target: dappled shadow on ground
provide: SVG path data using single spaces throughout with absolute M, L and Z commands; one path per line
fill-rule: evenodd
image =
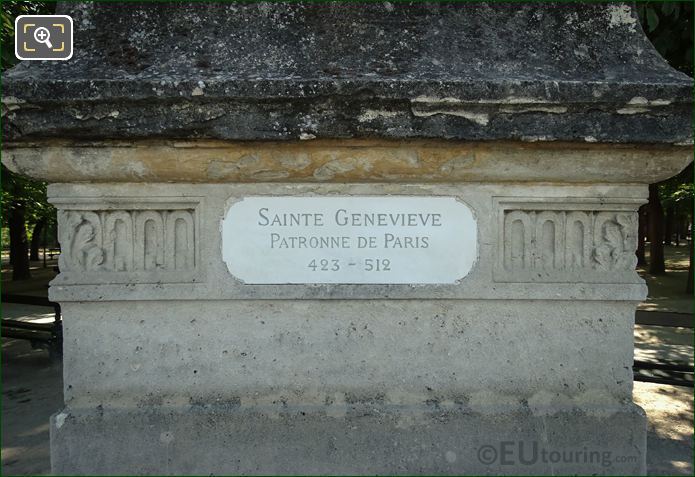
M 60 410 L 63 404 L 62 385 L 62 366 L 60 362 L 50 360 L 46 351 L 32 349 L 27 341 L 3 339 L 2 344 L 2 442 L 1 475 L 46 475 L 50 470 L 49 435 L 49 416 Z
M 635 348 L 634 352 L 635 366 L 635 379 L 642 381 L 687 385 L 693 386 L 693 329 L 645 325 L 635 325 Z
M 689 262 L 689 247 L 686 243 L 679 246 L 664 246 L 666 273 L 662 275 L 649 275 L 644 267 L 639 267 L 638 272 L 646 280 L 649 290 L 648 298 L 639 306 L 640 310 L 656 311 L 654 310 L 693 313 L 693 296 L 685 292 L 687 279 Z M 648 247 L 647 248 L 647 260 L 649 260 Z
M 648 418 L 648 436 L 647 453 L 648 475 L 693 475 L 693 388 L 688 388 L 648 383 L 635 383 L 633 397 L 636 403 L 646 410 Z
M 665 364 L 680 364 L 682 365 L 693 364 L 693 329 L 642 325 L 635 325 L 635 360 L 640 361 L 659 362 Z
M 688 346 L 693 347 L 693 329 L 680 327 L 668 327 L 644 325 L 635 325 L 635 337 L 636 343 L 642 343 L 646 345 L 657 346 L 666 343 L 673 345 Z

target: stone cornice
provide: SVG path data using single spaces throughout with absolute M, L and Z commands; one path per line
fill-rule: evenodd
M 353 140 L 345 141 L 321 140 L 284 142 L 201 141 L 85 141 L 77 142 L 55 141 L 4 143 L 3 163 L 14 171 L 50 182 L 181 182 L 186 183 L 321 182 L 540 182 L 563 183 L 652 183 L 674 176 L 692 160 L 692 146 L 622 145 L 559 143 Z

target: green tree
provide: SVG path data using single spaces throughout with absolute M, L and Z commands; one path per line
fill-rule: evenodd
M 32 256 L 38 260 L 38 241 L 44 227 L 48 227 L 55 219 L 55 209 L 46 201 L 46 184 L 13 173 L 2 165 L 2 218 L 7 221 L 10 239 L 10 259 L 13 269 L 12 280 L 30 279 L 30 250 L 26 228 L 27 224 L 33 225 L 32 244 Z M 47 2 L 4 0 L 1 2 L 0 19 L 2 28 L 0 34 L 1 55 L 0 60 L 0 72 L 17 63 L 14 53 L 14 20 L 18 15 L 33 14 L 46 14 L 54 11 L 56 4 Z
M 642 27 L 654 46 L 672 67 L 693 77 L 693 3 L 689 1 L 648 1 L 637 3 L 637 10 L 641 20 Z
M 693 293 L 693 264 L 695 251 L 694 248 L 693 234 L 694 216 L 693 205 L 695 198 L 695 186 L 693 183 L 693 162 L 689 166 L 676 176 L 659 184 L 659 194 L 664 207 L 667 212 L 665 220 L 665 235 L 664 242 L 670 243 L 673 233 L 680 234 L 685 231 L 686 224 L 689 224 L 691 232 L 690 243 L 690 256 L 689 271 L 686 286 L 686 293 Z
M 650 262 L 649 267 L 650 273 L 662 273 L 665 268 L 663 256 L 663 243 L 671 243 L 674 228 L 680 233 L 676 224 L 683 223 L 683 217 L 691 224 L 691 245 L 689 275 L 686 289 L 691 294 L 693 290 L 693 239 L 692 234 L 693 212 L 693 169 L 692 164 L 677 176 L 650 188 L 650 202 L 648 208 L 649 214 Z M 693 73 L 693 3 L 689 1 L 671 2 L 648 1 L 638 3 L 638 10 L 643 28 L 653 45 L 672 67 L 692 77 Z
M 14 22 L 16 17 L 20 15 L 41 14 L 49 14 L 55 11 L 55 3 L 49 2 L 29 1 L 7 0 L 1 0 L 2 7 L 0 11 L 0 19 L 2 23 L 2 30 L 0 36 L 0 43 L 2 48 L 2 52 L 0 60 L 0 67 L 3 71 L 12 66 L 17 62 L 14 52 Z

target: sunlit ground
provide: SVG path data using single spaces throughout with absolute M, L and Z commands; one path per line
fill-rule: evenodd
M 689 246 L 685 243 L 679 246 L 665 246 L 665 262 L 667 273 L 663 275 L 653 276 L 648 274 L 643 266 L 637 270 L 647 283 L 649 290 L 648 298 L 639 306 L 640 310 L 656 311 L 654 310 L 687 313 L 693 313 L 693 296 L 685 291 L 689 262 Z M 649 261 L 649 251 L 647 245 L 646 257 Z
M 634 401 L 646 411 L 648 418 L 647 461 L 648 475 L 693 475 L 693 389 L 689 388 L 641 382 L 635 382 L 633 396 Z
M 692 328 L 683 328 L 637 325 L 635 325 L 635 359 L 639 361 L 652 361 L 669 362 L 687 364 L 693 364 L 693 341 L 694 337 Z

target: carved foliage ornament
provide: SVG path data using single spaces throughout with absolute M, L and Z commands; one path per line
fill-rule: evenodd
M 196 211 L 192 208 L 179 210 L 59 210 L 59 239 L 61 246 L 59 264 L 61 272 L 106 272 L 117 273 L 121 272 L 157 275 L 195 270 L 197 266 Z
M 634 277 L 636 264 L 637 226 L 637 216 L 635 210 L 610 210 L 611 204 L 594 204 L 595 210 L 589 210 L 592 204 L 582 203 L 536 204 L 511 202 L 500 204 L 501 221 L 500 252 L 497 262 L 495 277 L 499 281 L 569 281 L 620 282 L 627 276 Z M 616 204 L 614 209 L 633 209 L 632 204 Z

